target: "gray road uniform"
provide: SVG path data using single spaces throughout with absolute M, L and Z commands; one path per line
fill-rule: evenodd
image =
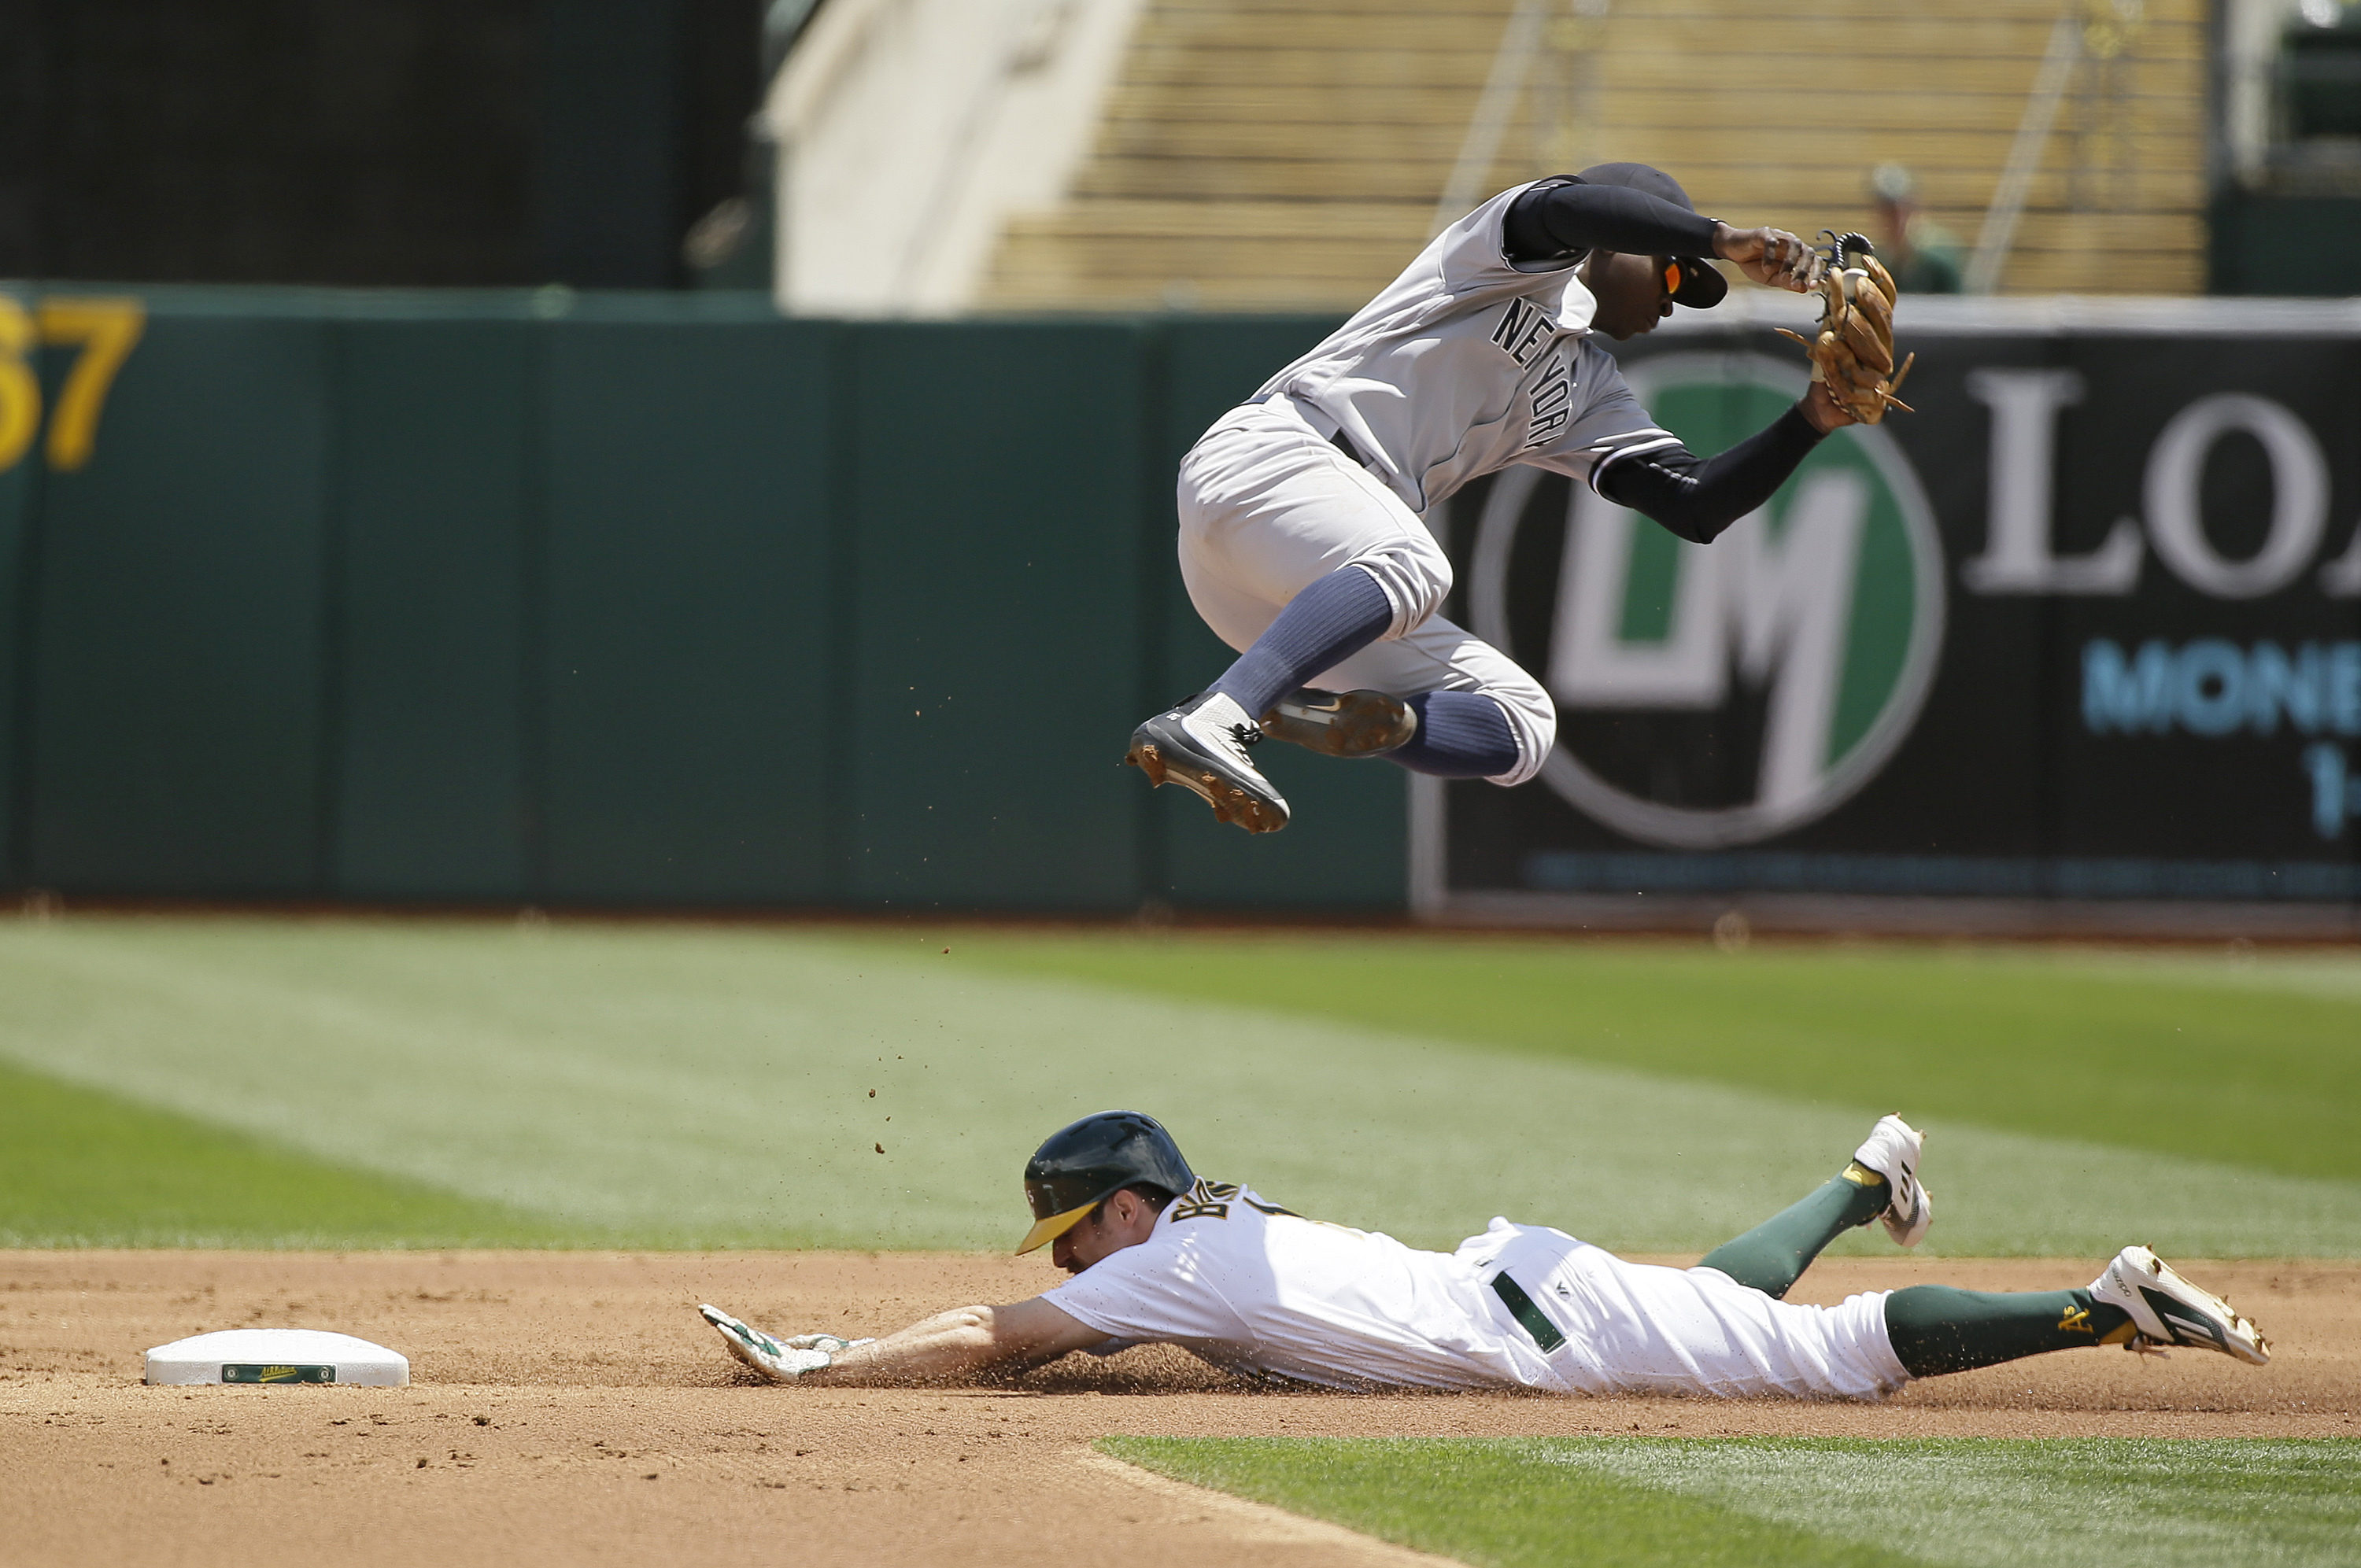
M 1304 587 L 1341 566 L 1361 565 L 1382 586 L 1395 615 L 1383 638 L 1311 683 L 1332 689 L 1371 688 L 1401 696 L 1442 688 L 1482 692 L 1503 706 L 1518 743 L 1516 768 L 1492 782 L 1515 784 L 1534 775 L 1554 742 L 1555 713 L 1546 691 L 1505 654 L 1435 613 L 1453 585 L 1450 564 L 1422 520 L 1472 478 L 1523 462 L 1590 482 L 1623 457 L 1680 445 L 1642 408 L 1589 329 L 1596 302 L 1569 261 L 1512 264 L 1504 254 L 1503 219 L 1524 185 L 1493 198 L 1437 236 L 1384 291 L 1308 354 L 1270 378 L 1254 400 L 1222 417 L 1182 461 L 1178 488 L 1180 570 L 1195 608 L 1216 634 L 1243 652 Z

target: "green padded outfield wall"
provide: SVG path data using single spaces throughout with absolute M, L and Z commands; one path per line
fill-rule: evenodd
M 1284 757 L 1274 769 L 1302 817 L 1285 835 L 1251 839 L 1115 764 L 1138 716 L 1202 685 L 1229 656 L 1190 611 L 1173 564 L 1171 474 L 1191 439 L 1327 324 L 1292 319 L 860 323 L 781 320 L 760 301 L 727 297 L 15 288 L 0 305 L 0 874 L 11 887 L 83 895 L 577 906 L 1126 911 L 1158 906 L 1389 908 L 1403 901 L 1405 791 L 1398 770 Z
M 807 323 L 593 321 L 571 322 L 543 332 L 545 520 L 538 572 L 540 736 L 541 889 L 553 901 L 608 904 L 821 904 L 844 896 L 829 872 L 830 813 L 849 797 L 831 776 L 852 766 L 846 740 L 823 716 L 830 685 L 857 677 L 857 663 L 840 657 L 829 543 L 842 519 L 829 506 L 832 450 L 860 427 L 832 410 L 830 331 Z
M 19 859 L 11 852 L 22 836 L 22 793 L 18 776 L 24 754 L 16 740 L 27 693 L 22 680 L 24 645 L 28 638 L 27 523 L 46 464 L 33 447 L 40 431 L 40 390 L 32 357 L 37 338 L 36 302 L 29 291 L 0 288 L 0 871 L 11 870 Z
M 526 845 L 528 724 L 536 715 L 526 699 L 528 519 L 538 516 L 529 454 L 537 433 L 533 329 L 521 322 L 358 321 L 338 324 L 338 511 L 334 561 L 335 679 L 333 687 L 329 861 L 317 871 L 324 891 L 358 899 L 504 899 L 531 883 Z
M 21 850 L 36 881 L 53 887 L 196 895 L 297 895 L 317 889 L 325 803 L 323 729 L 329 645 L 330 330 L 317 316 L 192 310 L 166 323 L 150 320 L 107 390 L 90 459 L 73 467 L 47 461 L 28 523 L 20 770 L 27 828 Z M 45 389 L 53 422 L 75 353 Z
M 1141 630 L 1148 499 L 1142 410 L 1149 401 L 1143 334 L 1117 324 L 886 325 L 852 334 L 850 404 L 865 414 L 850 437 L 855 558 L 851 573 L 851 896 L 862 904 L 933 897 L 965 905 L 1118 906 L 1139 898 L 1144 781 L 1112 767 L 1125 747 L 1095 716 L 1147 707 Z

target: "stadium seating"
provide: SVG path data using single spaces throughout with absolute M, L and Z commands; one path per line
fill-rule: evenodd
M 991 309 L 1350 308 L 1378 287 L 1425 236 L 1476 121 L 1517 0 L 1147 0 L 1090 156 L 1054 210 L 1016 216 L 1004 234 L 981 299 Z M 1863 177 L 1881 161 L 1915 169 L 1932 215 L 1971 247 L 2008 159 L 2061 7 L 2053 0 L 1552 0 L 1488 169 L 1466 185 L 1478 196 L 1534 174 L 1620 158 L 1658 163 L 1680 176 L 1704 211 L 1813 233 L 1824 226 L 1872 228 Z M 2201 0 L 2150 0 L 2126 23 L 2113 0 L 2071 8 L 2081 41 L 1999 285 L 2003 291 L 2191 293 L 2203 283 L 2204 21 Z

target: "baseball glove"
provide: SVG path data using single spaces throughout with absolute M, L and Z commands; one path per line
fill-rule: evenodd
M 1834 400 L 1860 423 L 1877 424 L 1890 407 L 1915 412 L 1894 395 L 1915 362 L 1915 353 L 1895 367 L 1893 332 L 1893 309 L 1898 291 L 1891 276 L 1876 258 L 1871 242 L 1861 235 L 1822 231 L 1831 242 L 1826 248 L 1829 264 L 1816 285 L 1823 299 L 1823 315 L 1816 339 L 1782 328 L 1780 333 L 1803 344 L 1812 363 L 1812 381 L 1826 383 Z

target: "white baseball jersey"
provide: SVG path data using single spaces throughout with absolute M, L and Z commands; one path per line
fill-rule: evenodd
M 1473 478 L 1516 463 L 1535 464 L 1587 482 L 1612 458 L 1676 444 L 1637 403 L 1611 356 L 1590 337 L 1596 302 L 1568 262 L 1514 265 L 1504 255 L 1503 222 L 1510 205 L 1529 185 L 1495 196 L 1438 236 L 1389 286 L 1321 344 L 1266 382 L 1258 396 L 1285 394 L 1319 411 L 1367 456 L 1411 510 L 1422 512 Z
M 1784 1304 L 1711 1269 L 1681 1270 L 1629 1263 L 1559 1232 L 1500 1220 L 1449 1254 L 1413 1249 L 1388 1236 L 1302 1218 L 1236 1185 L 1203 1181 L 1166 1206 L 1147 1241 L 1109 1255 L 1043 1299 L 1114 1342 L 1102 1350 L 1145 1343 L 1174 1343 L 1218 1365 L 1340 1387 L 1401 1386 L 1450 1389 L 1521 1387 L 1564 1393 L 1637 1392 L 1874 1398 L 1908 1380 L 1885 1335 L 1883 1293 L 1853 1297 L 1836 1309 Z

